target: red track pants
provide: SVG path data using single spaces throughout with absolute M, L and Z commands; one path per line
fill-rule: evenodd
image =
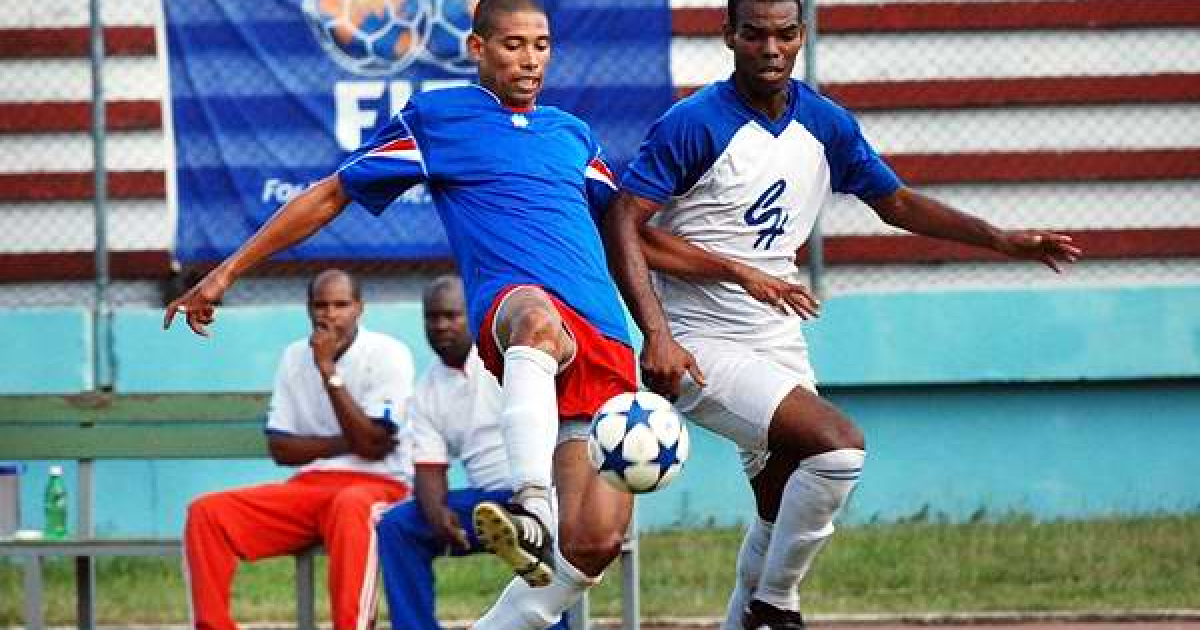
M 301 473 L 281 483 L 272 483 L 203 495 L 189 505 L 184 535 L 184 567 L 189 583 L 194 628 L 202 630 L 237 630 L 230 613 L 231 586 L 239 559 L 249 561 L 294 553 L 322 541 L 329 554 L 329 584 L 334 630 L 368 630 L 375 622 L 378 566 L 374 525 L 387 508 L 409 496 L 406 484 L 373 474 L 338 471 L 314 471 Z

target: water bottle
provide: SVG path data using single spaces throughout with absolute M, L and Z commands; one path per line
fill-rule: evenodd
M 44 538 L 54 540 L 61 540 L 67 537 L 67 493 L 63 477 L 63 470 L 61 466 L 50 466 L 49 476 L 45 490 L 44 499 L 45 520 L 44 529 Z

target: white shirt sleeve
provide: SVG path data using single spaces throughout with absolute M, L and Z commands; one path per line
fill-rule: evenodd
M 265 430 L 269 433 L 297 434 L 299 430 L 297 423 L 298 411 L 301 407 L 298 402 L 294 388 L 294 379 L 291 375 L 295 352 L 293 346 L 289 346 L 284 352 L 277 367 L 272 393 L 266 415 L 266 423 Z
M 436 423 L 436 418 L 428 406 L 432 396 L 431 387 L 421 387 L 429 384 L 429 380 L 425 379 L 419 387 L 409 405 L 409 418 L 411 422 L 413 431 L 413 459 L 415 464 L 449 464 L 448 448 L 443 435 Z

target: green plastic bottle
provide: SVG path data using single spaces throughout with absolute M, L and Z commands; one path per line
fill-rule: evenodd
M 54 540 L 61 540 L 67 537 L 67 493 L 63 477 L 63 470 L 61 466 L 50 466 L 49 476 L 45 490 L 44 499 L 45 520 L 44 529 L 44 538 Z

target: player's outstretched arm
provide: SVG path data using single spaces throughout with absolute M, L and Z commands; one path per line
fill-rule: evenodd
M 641 357 L 642 381 L 652 390 L 672 400 L 679 396 L 682 374 L 689 372 L 694 380 L 703 387 L 703 375 L 691 354 L 676 342 L 671 336 L 663 308 L 651 285 L 646 255 L 643 250 L 639 232 L 649 218 L 661 209 L 661 205 L 622 190 L 604 216 L 604 237 L 610 268 L 625 301 L 643 334 L 644 339 Z
M 867 202 L 885 223 L 917 234 L 987 248 L 1015 258 L 1039 261 L 1057 272 L 1061 270 L 1062 263 L 1073 263 L 1081 257 L 1082 251 L 1068 235 L 1042 230 L 1003 230 L 977 217 L 970 216 L 934 199 L 903 186 L 892 195 Z
M 214 321 L 216 309 L 227 289 L 244 273 L 273 254 L 305 239 L 340 214 L 349 201 L 337 175 L 331 175 L 286 203 L 247 241 L 236 251 L 210 272 L 197 284 L 167 306 L 163 324 L 164 329 L 169 328 L 176 314 L 183 313 L 190 328 L 198 335 L 208 336 L 207 326 Z

